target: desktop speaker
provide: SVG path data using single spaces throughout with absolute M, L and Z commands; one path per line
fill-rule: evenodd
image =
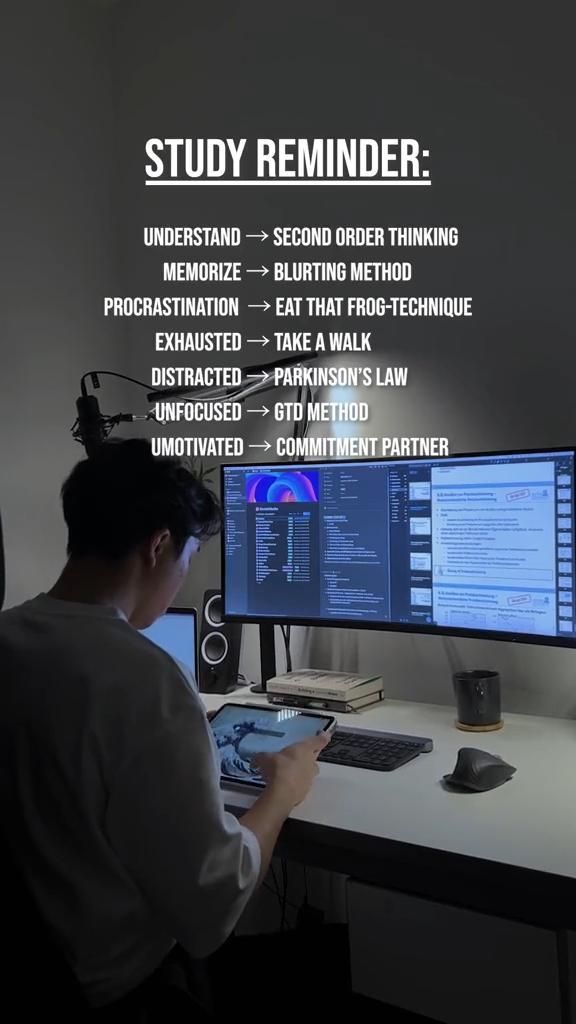
M 222 617 L 223 607 L 221 590 L 206 590 L 204 594 L 200 627 L 198 669 L 199 690 L 203 692 L 228 693 L 238 687 L 238 672 L 242 631 L 241 623 L 224 622 Z

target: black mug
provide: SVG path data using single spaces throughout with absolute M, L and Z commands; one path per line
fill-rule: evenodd
M 470 731 L 488 731 L 501 728 L 503 723 L 501 717 L 500 677 L 498 672 L 481 670 L 454 672 L 453 683 L 457 707 L 457 724 L 459 728 Z

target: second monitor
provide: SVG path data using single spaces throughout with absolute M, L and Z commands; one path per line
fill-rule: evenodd
M 184 608 L 174 607 L 168 609 L 166 613 L 159 618 L 150 626 L 141 631 L 146 636 L 187 668 L 195 680 L 197 671 L 197 659 L 196 655 L 197 643 L 196 610 L 191 608 Z
M 575 450 L 561 449 L 420 459 L 223 466 L 222 470 L 224 615 L 230 619 L 313 625 L 340 625 L 499 638 L 576 646 L 576 626 L 573 601 L 575 579 L 573 494 Z

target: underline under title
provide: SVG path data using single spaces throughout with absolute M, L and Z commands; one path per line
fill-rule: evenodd
M 430 172 L 425 163 L 430 154 L 428 149 L 422 149 L 418 140 L 410 138 L 321 138 L 307 139 L 285 138 L 280 139 L 260 138 L 248 146 L 248 139 L 184 138 L 149 138 L 146 143 L 146 185 L 263 184 L 300 184 L 431 185 Z

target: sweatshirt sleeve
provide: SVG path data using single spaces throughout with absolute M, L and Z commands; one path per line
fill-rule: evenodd
M 203 709 L 192 702 L 175 717 L 164 723 L 161 731 L 124 765 L 114 783 L 107 808 L 106 823 L 110 843 L 154 911 L 172 936 L 194 957 L 202 958 L 216 950 L 232 932 L 257 884 L 261 862 L 260 848 L 256 837 L 225 810 L 211 735 Z

